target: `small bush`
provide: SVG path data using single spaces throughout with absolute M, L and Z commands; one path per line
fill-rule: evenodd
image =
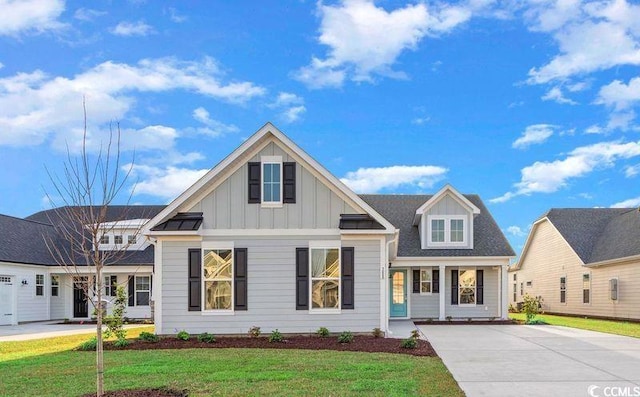
M 248 333 L 250 337 L 256 338 L 260 336 L 261 335 L 261 331 L 260 327 L 255 326 L 251 326 L 253 327 L 250 327 Z
M 216 339 L 214 335 L 207 332 L 205 332 L 198 335 L 198 341 L 206 343 L 213 343 L 217 340 Z
M 413 349 L 417 348 L 418 342 L 415 338 L 406 338 L 408 339 L 403 339 L 401 342 L 401 348 L 408 349 Z
M 449 322 L 453 321 L 452 320 L 452 316 L 446 316 L 446 320 Z
M 330 332 L 326 327 L 320 327 L 316 332 L 317 335 L 321 337 L 325 337 L 329 336 Z
M 419 339 L 420 337 L 420 331 L 417 329 L 415 329 L 411 331 L 410 336 L 411 339 Z
M 139 335 L 138 339 L 142 341 L 148 342 L 155 343 L 159 341 L 159 337 L 156 334 L 148 332 L 142 331 Z
M 184 341 L 188 341 L 190 338 L 190 334 L 184 330 L 181 331 L 176 334 L 177 339 Z
M 540 319 L 533 319 L 525 323 L 528 325 L 543 325 L 547 323 L 544 320 Z
M 95 336 L 90 339 L 80 344 L 77 348 L 78 350 L 87 351 L 95 351 L 97 347 L 97 339 Z
M 277 342 L 279 343 L 284 341 L 284 337 L 283 336 L 278 329 L 276 329 L 272 331 L 269 337 L 269 342 Z
M 525 314 L 527 324 L 531 323 L 534 319 L 541 311 L 543 300 L 541 296 L 533 297 L 527 294 L 523 298 L 523 311 Z
M 514 306 L 511 302 L 508 307 L 508 312 L 511 313 L 517 313 L 519 312 L 516 306 Z
M 341 343 L 351 343 L 354 339 L 354 338 L 353 334 L 349 331 L 344 331 L 339 335 L 338 340 L 338 342 Z
M 380 338 L 384 336 L 384 334 L 380 328 L 374 328 L 372 332 L 372 336 L 376 338 Z
M 123 338 L 120 338 L 113 342 L 114 347 L 123 348 L 129 345 L 129 341 L 127 339 Z

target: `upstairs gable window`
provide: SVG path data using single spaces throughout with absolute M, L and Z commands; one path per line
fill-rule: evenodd
M 465 217 L 459 216 L 444 216 L 434 215 L 429 217 L 429 221 L 428 225 L 429 229 L 428 233 L 430 245 L 450 245 L 448 244 L 459 245 L 466 244 L 466 230 L 465 232 L 466 222 Z
M 445 242 L 445 219 L 431 219 L 431 242 Z
M 262 167 L 263 167 L 262 172 L 263 179 L 262 184 L 262 202 L 268 204 L 282 204 L 282 185 L 281 180 L 282 164 L 279 162 L 263 162 Z

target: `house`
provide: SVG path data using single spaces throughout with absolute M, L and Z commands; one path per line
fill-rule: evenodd
M 10 325 L 24 322 L 63 319 L 86 320 L 91 317 L 93 310 L 84 295 L 84 289 L 96 272 L 79 262 L 78 270 L 70 272 L 59 266 L 49 248 L 64 250 L 66 243 L 60 232 L 63 211 L 59 208 L 36 213 L 24 219 L 0 215 L 0 325 Z M 107 220 L 112 222 L 103 225 L 105 232 L 98 250 L 110 250 L 126 244 L 126 254 L 115 263 L 110 264 L 104 269 L 105 299 L 107 310 L 111 309 L 117 286 L 124 286 L 127 291 L 126 317 L 151 319 L 151 292 L 153 265 L 153 246 L 139 233 L 140 227 L 165 206 L 112 206 L 107 213 Z M 130 219 L 118 222 L 124 212 Z
M 640 211 L 636 208 L 579 208 L 555 209 L 550 210 L 534 223 L 523 249 L 520 260 L 509 272 L 510 301 L 514 303 L 521 302 L 524 295 L 541 296 L 544 300 L 543 308 L 546 312 L 562 314 L 609 318 L 640 320 Z
M 507 319 L 507 271 L 510 260 L 515 254 L 478 195 L 462 195 L 449 184 L 433 195 L 357 195 L 271 124 L 267 124 L 152 218 L 142 231 L 155 246 L 153 291 L 156 331 L 161 334 L 171 334 L 183 329 L 191 333 L 244 334 L 252 326 L 289 333 L 310 333 L 324 326 L 333 331 L 369 332 L 375 327 L 387 332 L 390 319 Z

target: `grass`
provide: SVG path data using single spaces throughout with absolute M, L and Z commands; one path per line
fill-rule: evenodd
M 538 314 L 535 319 L 542 319 L 546 324 L 563 326 L 588 330 L 640 338 L 640 323 L 596 319 L 581 317 L 573 317 L 543 314 Z M 510 313 L 509 317 L 516 320 L 525 321 L 525 313 Z
M 328 395 L 404 396 L 409 395 L 440 396 L 464 396 L 455 381 L 439 358 L 379 353 L 264 349 L 186 349 L 182 350 L 105 351 L 105 385 L 107 390 L 131 388 L 166 387 L 189 390 L 191 396 L 204 396 L 285 395 L 289 396 Z M 0 396 L 75 396 L 93 392 L 95 388 L 95 353 L 69 350 L 88 338 L 88 335 L 21 342 L 0 342 Z M 128 334 L 133 336 L 146 328 L 142 328 Z

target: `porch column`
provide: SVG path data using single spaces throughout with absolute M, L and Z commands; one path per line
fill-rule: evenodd
M 445 265 L 441 264 L 439 266 L 439 320 L 444 322 L 445 318 L 445 294 L 446 296 L 445 281 L 446 276 L 445 269 Z
M 509 281 L 508 276 L 508 265 L 501 265 L 500 270 L 501 268 L 501 293 L 502 291 L 501 300 L 501 317 L 504 321 L 508 319 L 508 285 Z

